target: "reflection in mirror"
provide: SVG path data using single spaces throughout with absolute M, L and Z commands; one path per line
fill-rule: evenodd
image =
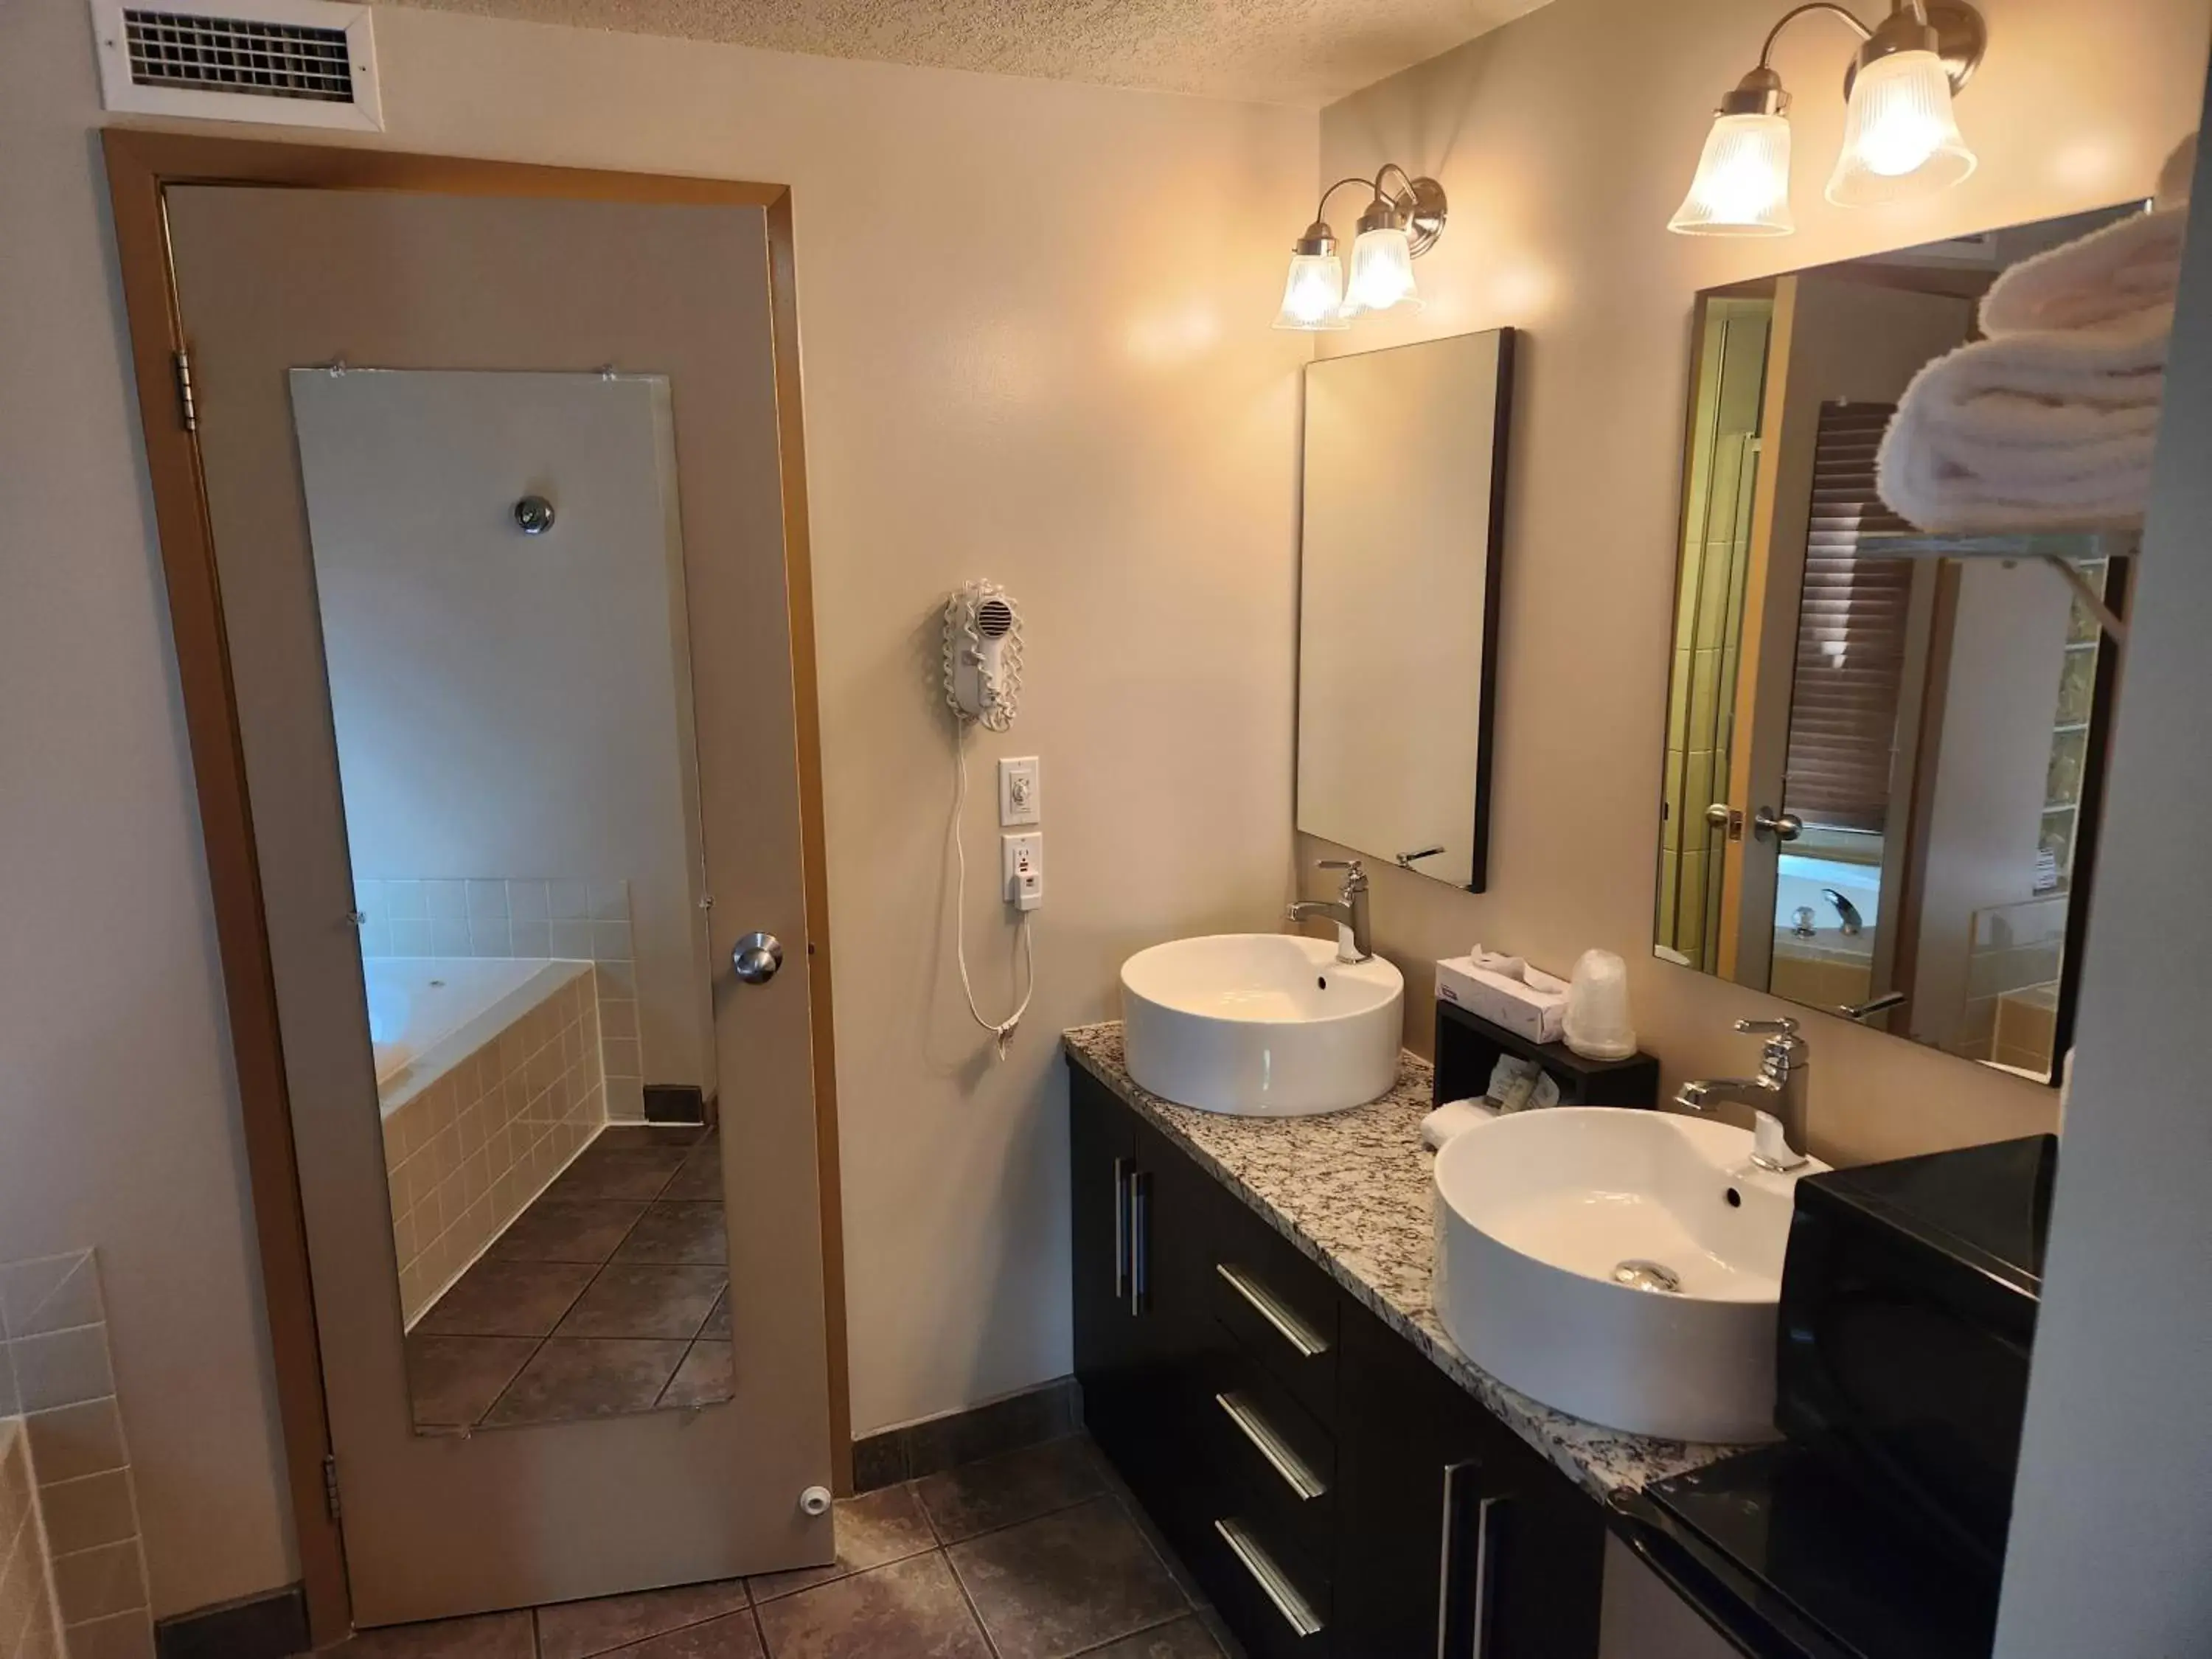
M 660 376 L 296 369 L 291 381 L 352 866 L 415 1421 L 420 1432 L 447 1432 L 697 1404 L 728 1397 L 731 1375 L 720 1146 L 708 1125 L 714 1076 L 697 789 L 670 398 Z
M 1492 690 L 1513 332 L 1502 330 L 1317 361 L 1306 368 L 1301 569 L 1297 826 L 1300 830 L 1474 891 L 1486 885 Z
M 1699 298 L 1668 710 L 1655 939 L 1660 957 L 1983 1062 L 2049 1079 L 2069 1041 L 2104 760 L 2116 681 L 2121 626 L 2134 532 L 2116 527 L 1970 536 L 1922 534 L 1884 504 L 1875 487 L 1875 454 L 1901 396 L 1923 366 L 1976 337 L 1977 300 L 2005 268 L 2132 212 L 2115 209 L 1849 262 L 1711 292 Z

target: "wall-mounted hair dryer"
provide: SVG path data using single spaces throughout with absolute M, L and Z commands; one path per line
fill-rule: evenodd
M 1021 622 L 1018 605 L 998 583 L 978 579 L 969 582 L 948 598 L 945 611 L 943 682 L 946 702 L 957 716 L 996 732 L 1008 731 L 1018 710 L 1023 654 Z

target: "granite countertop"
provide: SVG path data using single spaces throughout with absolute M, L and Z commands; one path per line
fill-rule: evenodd
M 1430 1303 L 1435 1243 L 1430 1154 L 1420 1141 L 1419 1124 L 1431 1108 L 1431 1066 L 1414 1055 L 1402 1054 L 1398 1079 L 1386 1097 L 1363 1107 L 1324 1115 L 1285 1119 L 1243 1118 L 1205 1112 L 1167 1103 L 1137 1085 L 1125 1068 L 1122 1024 L 1114 1022 L 1069 1029 L 1063 1040 L 1072 1059 L 1154 1124 L 1290 1242 L 1554 1464 L 1600 1500 L 1710 1464 L 1741 1449 L 1651 1437 L 1610 1430 L 1565 1415 L 1504 1386 L 1463 1357 L 1445 1334 Z

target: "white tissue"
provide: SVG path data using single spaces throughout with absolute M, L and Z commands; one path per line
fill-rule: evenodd
M 1510 981 L 1527 981 L 1528 964 L 1524 958 L 1503 953 L 1488 951 L 1479 941 L 1471 951 L 1469 959 L 1476 968 Z
M 1447 1140 L 1496 1116 L 1495 1112 L 1482 1102 L 1463 1099 L 1448 1103 L 1435 1109 L 1422 1121 L 1421 1133 L 1424 1145 L 1433 1150 L 1439 1150 Z

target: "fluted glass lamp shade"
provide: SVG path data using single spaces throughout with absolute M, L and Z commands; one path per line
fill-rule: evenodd
M 1878 58 L 1859 68 L 1850 90 L 1842 149 L 1825 193 L 1829 202 L 1847 206 L 1882 204 L 1926 194 L 1958 184 L 1973 173 L 1977 159 L 1960 135 L 1953 110 L 1952 87 L 1942 59 L 1933 51 L 1914 49 Z
M 1403 304 L 1418 309 L 1420 302 L 1413 274 L 1409 235 L 1401 225 L 1363 229 L 1356 239 L 1345 309 L 1352 315 L 1389 309 Z
M 1307 331 L 1345 330 L 1350 325 L 1344 313 L 1344 279 L 1340 258 L 1334 253 L 1292 253 L 1281 307 L 1273 326 L 1280 329 Z
M 1668 228 L 1679 234 L 1719 236 L 1769 236 L 1790 234 L 1794 229 L 1789 199 L 1791 131 L 1786 117 L 1778 113 L 1724 113 L 1717 117 L 1706 139 L 1690 189 Z

